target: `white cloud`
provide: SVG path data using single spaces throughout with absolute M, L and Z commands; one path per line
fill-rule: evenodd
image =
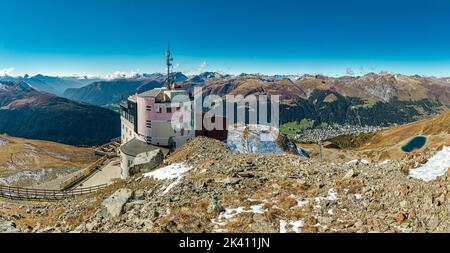
M 0 76 L 9 76 L 13 73 L 14 69 L 15 68 L 6 68 L 4 69 L 0 69 Z
M 205 68 L 206 70 L 207 65 L 207 61 L 204 61 L 198 66 L 197 71 L 201 72 L 199 73 L 204 72 Z
M 139 78 L 141 75 L 136 71 L 125 72 L 121 71 L 117 71 L 113 73 L 105 76 L 106 79 L 112 79 L 129 78 Z

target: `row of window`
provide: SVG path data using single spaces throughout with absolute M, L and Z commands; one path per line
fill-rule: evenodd
M 173 111 L 180 112 L 182 107 L 178 106 L 174 108 L 170 107 L 167 107 L 166 109 L 166 113 L 170 113 L 175 112 Z M 146 111 L 151 112 L 152 110 L 152 106 L 146 106 Z M 162 113 L 162 109 L 161 107 L 157 107 L 156 112 L 157 113 Z M 186 112 L 187 110 L 188 112 L 189 108 L 187 105 L 185 108 Z

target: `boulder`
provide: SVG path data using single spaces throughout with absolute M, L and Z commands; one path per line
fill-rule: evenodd
M 158 167 L 162 162 L 164 158 L 164 155 L 161 149 L 158 149 L 153 151 L 147 152 L 140 154 L 134 159 L 133 163 L 130 167 L 130 176 L 135 175 L 141 173 L 147 173 L 152 171 Z
M 107 219 L 116 218 L 120 216 L 124 211 L 124 207 L 125 205 L 133 195 L 133 191 L 129 189 L 123 188 L 124 189 L 120 189 L 113 194 L 105 200 L 102 202 L 101 209 L 101 213 L 102 217 Z

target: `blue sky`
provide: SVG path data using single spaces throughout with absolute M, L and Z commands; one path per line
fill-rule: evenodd
M 376 72 L 384 70 L 401 73 L 443 76 L 450 76 L 450 1 L 426 0 L 395 1 L 377 0 L 307 1 L 279 0 L 90 0 L 0 0 L 0 71 L 7 72 L 17 75 L 42 73 L 52 75 L 67 75 L 76 74 L 105 75 L 116 71 L 149 73 L 163 71 L 164 65 L 164 52 L 170 40 L 177 70 L 190 74 L 205 71 L 218 71 L 234 74 L 242 73 L 289 74 L 320 73 L 330 75 L 344 75 L 349 68 L 357 75 L 372 71 Z

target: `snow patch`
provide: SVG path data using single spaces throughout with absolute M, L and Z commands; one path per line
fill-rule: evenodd
M 384 166 L 389 164 L 393 161 L 389 160 L 386 160 L 378 164 L 378 167 Z
M 358 162 L 358 160 L 354 160 L 347 162 L 347 165 L 353 164 Z
M 370 164 L 371 163 L 367 160 L 363 160 L 365 159 L 361 160 L 354 160 L 347 162 L 347 166 L 348 165 L 359 163 L 366 165 Z
M 290 221 L 280 220 L 280 233 L 287 233 L 288 231 L 288 226 L 290 226 L 290 228 L 293 232 L 298 233 L 302 232 L 301 231 L 301 228 L 303 228 L 305 224 L 303 220 L 295 221 Z
M 443 175 L 447 172 L 450 167 L 450 147 L 444 147 L 442 151 L 439 152 L 433 157 L 423 166 L 417 169 L 411 169 L 409 175 L 413 178 L 419 179 L 428 182 L 432 181 Z
M 361 163 L 365 165 L 367 165 L 371 163 L 367 160 L 361 160 Z
M 148 173 L 144 174 L 144 177 L 149 178 L 153 178 L 156 180 L 176 180 L 170 184 L 165 190 L 163 193 L 164 194 L 168 193 L 171 189 L 181 182 L 181 180 L 187 172 L 191 170 L 193 168 L 190 166 L 185 165 L 187 164 L 181 163 L 175 163 L 177 164 L 172 164 L 168 166 Z
M 320 196 L 315 198 L 314 197 L 315 203 L 316 204 L 312 207 L 316 210 L 322 209 L 321 201 L 335 201 L 339 198 L 337 198 L 337 194 L 333 188 L 332 188 L 327 192 L 327 196 L 325 197 Z
M 263 214 L 265 212 L 263 208 L 264 204 L 260 204 L 258 205 L 254 205 L 250 207 L 250 210 L 249 210 L 244 207 L 240 207 L 233 209 L 225 209 L 225 212 L 221 214 L 220 213 L 219 220 L 226 219 L 231 219 L 238 215 L 242 213 L 246 213 Z
M 263 208 L 265 204 L 257 204 L 259 205 L 255 205 L 248 207 L 250 208 L 242 207 L 234 208 L 230 209 L 226 207 L 225 212 L 221 213 L 217 219 L 212 219 L 211 221 L 214 225 L 221 226 L 225 226 L 229 220 L 234 218 L 238 215 L 243 213 L 264 214 L 266 210 L 266 209 Z

